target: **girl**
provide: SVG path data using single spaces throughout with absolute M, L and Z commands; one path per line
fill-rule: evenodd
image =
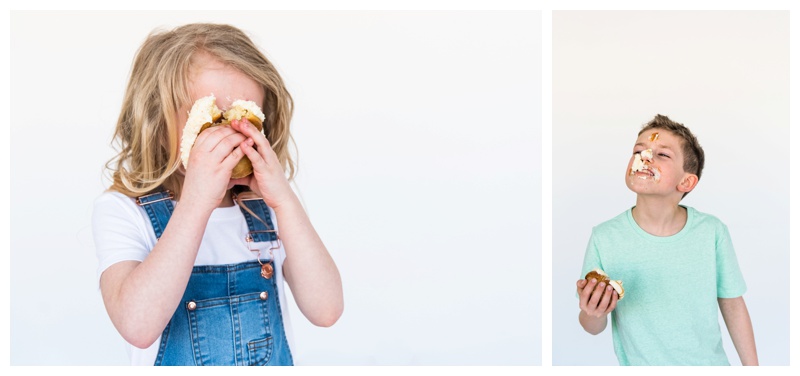
M 286 330 L 288 322 L 283 281 L 287 282 L 303 315 L 316 326 L 332 326 L 344 310 L 341 280 L 336 266 L 288 183 L 296 170 L 288 151 L 292 100 L 275 68 L 240 29 L 225 25 L 193 24 L 150 35 L 136 54 L 114 138 L 121 151 L 107 166 L 113 176 L 113 185 L 96 200 L 93 215 L 93 232 L 99 263 L 100 286 L 105 306 L 116 329 L 130 345 L 131 364 L 180 365 L 292 365 L 293 361 Z M 189 109 L 197 99 L 213 94 L 223 112 L 236 99 L 250 100 L 260 105 L 265 115 L 262 134 L 247 119 L 208 129 L 197 137 L 185 170 L 181 162 L 179 145 Z M 246 178 L 231 179 L 231 171 L 242 157 L 251 160 L 254 173 Z

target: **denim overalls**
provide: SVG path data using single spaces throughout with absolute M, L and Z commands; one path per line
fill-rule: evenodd
M 285 333 L 275 277 L 265 278 L 261 275 L 261 264 L 256 261 L 236 264 L 194 266 L 182 300 L 163 332 L 155 365 L 294 365 Z M 249 238 L 256 242 L 277 241 L 267 205 L 261 199 L 249 199 L 241 202 L 265 222 L 255 219 L 242 207 L 249 230 Z M 157 238 L 161 236 L 174 209 L 169 192 L 165 191 L 140 197 L 135 201 L 145 209 L 151 222 Z M 273 260 L 263 260 L 272 266 Z

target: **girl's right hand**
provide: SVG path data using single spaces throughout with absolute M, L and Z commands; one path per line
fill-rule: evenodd
M 229 126 L 216 126 L 205 130 L 198 136 L 191 151 L 182 190 L 181 201 L 190 201 L 195 205 L 212 210 L 218 207 L 227 193 L 232 171 L 244 154 L 238 145 L 248 138 Z
M 611 286 L 604 283 L 598 283 L 593 277 L 590 281 L 583 279 L 577 281 L 577 288 L 580 299 L 580 308 L 587 316 L 598 318 L 603 318 L 615 309 L 618 299 L 618 294 Z

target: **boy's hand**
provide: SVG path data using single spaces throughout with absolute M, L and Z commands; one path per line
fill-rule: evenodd
M 580 298 L 579 305 L 582 312 L 591 317 L 599 318 L 603 318 L 615 309 L 619 297 L 616 291 L 609 285 L 602 282 L 598 284 L 596 279 L 593 278 L 589 281 L 582 279 L 577 281 L 577 290 Z

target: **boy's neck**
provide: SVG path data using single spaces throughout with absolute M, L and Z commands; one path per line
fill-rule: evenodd
M 688 214 L 685 208 L 678 205 L 679 202 L 666 201 L 661 198 L 650 197 L 639 195 L 635 207 L 632 211 L 632 215 L 636 223 L 646 232 L 655 236 L 669 236 L 674 235 L 681 231 L 687 222 Z

